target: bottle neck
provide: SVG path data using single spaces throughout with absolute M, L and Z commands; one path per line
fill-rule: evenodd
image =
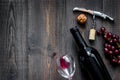
M 79 29 L 76 27 L 72 28 L 71 27 L 70 31 L 72 34 L 77 44 L 80 49 L 86 49 L 88 46 L 84 40 L 80 32 L 79 33 Z

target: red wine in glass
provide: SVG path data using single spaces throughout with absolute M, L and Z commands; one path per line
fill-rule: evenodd
M 64 69 L 69 68 L 70 64 L 70 62 L 67 62 L 62 56 L 60 59 L 60 65 L 62 69 Z

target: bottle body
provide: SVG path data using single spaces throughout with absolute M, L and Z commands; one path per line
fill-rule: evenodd
M 87 45 L 82 37 L 82 36 L 79 31 L 77 27 L 73 27 L 75 28 L 71 28 L 70 30 L 75 40 L 78 45 L 78 46 L 80 49 L 79 59 L 80 63 L 84 68 L 84 70 L 85 68 L 91 78 L 93 79 L 91 80 L 112 80 L 103 62 L 97 50 L 91 47 L 90 47 Z

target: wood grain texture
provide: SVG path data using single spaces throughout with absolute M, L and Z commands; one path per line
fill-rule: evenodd
M 71 10 L 75 7 L 83 7 L 89 9 L 100 11 L 104 13 L 109 15 L 115 19 L 114 23 L 109 21 L 104 20 L 100 18 L 96 17 L 96 29 L 98 29 L 103 26 L 104 26 L 108 29 L 107 30 L 117 34 L 120 35 L 120 21 L 119 16 L 120 18 L 120 12 L 119 7 L 120 1 L 118 0 L 0 0 L 0 80 L 66 80 L 66 79 L 62 77 L 57 73 L 56 68 L 55 58 L 58 56 L 65 53 L 70 54 L 75 58 L 76 64 L 76 71 L 74 77 L 73 75 L 73 80 L 90 80 L 85 76 L 84 76 L 80 69 L 78 64 L 79 62 L 77 58 L 77 54 L 79 50 L 76 45 L 72 36 L 70 33 L 69 29 L 75 26 L 79 26 L 83 37 L 87 43 L 89 45 L 96 48 L 99 52 L 113 80 L 120 80 L 120 68 L 118 67 L 116 68 L 112 67 L 108 60 L 105 57 L 103 51 L 103 44 L 104 42 L 101 37 L 96 37 L 96 41 L 95 39 L 94 43 L 90 43 L 88 39 L 89 29 L 92 28 L 93 24 L 92 16 L 86 13 L 85 13 L 88 18 L 87 22 L 85 25 L 81 25 L 77 24 L 76 19 L 76 17 L 82 12 L 74 12 Z M 56 53 L 56 57 L 54 58 L 53 56 L 55 51 Z
M 26 32 L 27 24 L 26 26 L 27 22 L 27 15 L 26 17 L 27 11 L 26 13 L 27 6 L 25 6 L 25 2 L 21 1 L 7 1 L 3 0 L 0 2 L 1 10 L 0 8 L 1 24 L 0 22 L 1 27 L 0 27 L 1 32 L 0 36 L 1 34 L 1 42 L 0 40 L 1 46 L 0 44 L 1 48 L 1 63 L 0 67 L 1 67 L 0 75 L 0 79 L 3 80 L 26 80 L 27 78 L 27 72 L 28 74 L 27 65 L 27 54 L 26 49 L 27 51 L 26 46 Z

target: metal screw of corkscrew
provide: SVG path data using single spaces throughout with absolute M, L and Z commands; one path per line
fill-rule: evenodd
M 95 15 L 93 15 L 93 25 L 91 29 L 90 28 L 89 36 L 89 40 L 93 40 L 91 41 L 95 40 L 96 30 L 95 31 L 96 25 Z
M 96 25 L 95 15 L 93 15 L 93 29 L 95 29 Z

